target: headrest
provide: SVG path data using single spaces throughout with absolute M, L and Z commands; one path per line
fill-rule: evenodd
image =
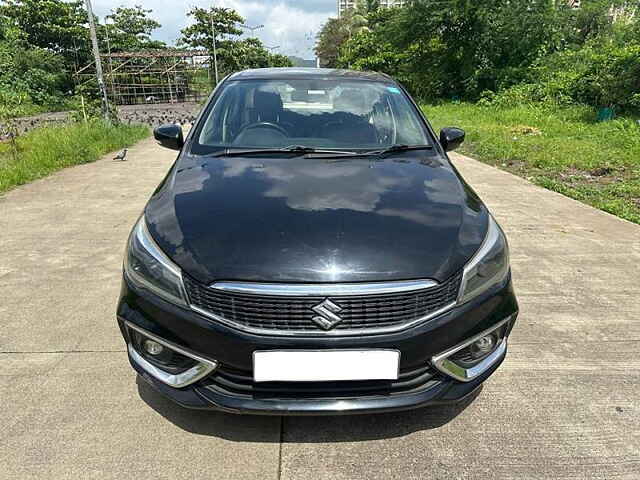
M 269 92 L 257 90 L 254 94 L 254 107 L 258 112 L 269 113 L 276 115 L 282 111 L 283 107 L 283 103 L 279 94 L 274 92 Z

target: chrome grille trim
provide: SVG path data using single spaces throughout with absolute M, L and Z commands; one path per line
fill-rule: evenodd
M 456 304 L 462 276 L 461 270 L 440 283 L 431 280 L 412 280 L 406 281 L 339 284 L 283 284 L 239 282 L 221 282 L 214 284 L 225 288 L 215 288 L 182 274 L 190 307 L 193 311 L 218 323 L 247 333 L 270 336 L 329 337 L 388 334 L 408 329 L 451 310 Z M 341 319 L 326 330 L 314 320 L 314 315 L 319 314 L 316 308 L 328 299 L 340 307 L 338 315 Z M 283 293 L 289 287 L 294 291 Z
M 406 323 L 399 325 L 387 327 L 367 328 L 336 330 L 320 330 L 316 331 L 308 330 L 280 330 L 259 328 L 243 325 L 212 313 L 193 305 L 189 305 L 192 310 L 202 315 L 228 326 L 249 333 L 271 336 L 321 337 L 334 336 L 354 336 L 375 335 L 392 333 L 404 330 L 410 328 L 437 316 L 445 313 L 453 308 L 456 304 L 455 301 L 429 314 Z
M 432 280 L 411 280 L 407 281 L 359 283 L 294 284 L 262 283 L 232 282 L 218 282 L 211 284 L 209 288 L 226 292 L 257 295 L 290 296 L 302 297 L 307 296 L 315 297 L 319 296 L 328 297 L 332 296 L 367 295 L 408 292 L 432 288 L 439 284 Z

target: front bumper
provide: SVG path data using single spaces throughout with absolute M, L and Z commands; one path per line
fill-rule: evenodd
M 224 372 L 231 372 L 229 377 L 217 378 L 216 371 L 196 382 L 183 388 L 174 388 L 159 380 L 142 367 L 130 353 L 129 358 L 134 369 L 156 390 L 184 407 L 200 409 L 212 409 L 235 413 L 275 415 L 333 415 L 392 411 L 459 402 L 474 392 L 498 367 L 504 359 L 503 354 L 481 374 L 469 382 L 458 381 L 431 368 L 430 361 L 432 357 L 497 324 L 508 316 L 507 337 L 517 317 L 518 308 L 509 276 L 505 282 L 475 299 L 426 322 L 403 331 L 380 335 L 366 335 L 355 337 L 284 337 L 249 334 L 212 321 L 194 312 L 175 306 L 145 291 L 137 291 L 124 279 L 117 311 L 118 322 L 126 342 L 130 345 L 127 323 L 137 327 L 201 357 L 218 362 L 221 377 Z M 252 388 L 250 380 L 253 351 L 275 349 L 338 349 L 342 348 L 393 348 L 401 351 L 401 372 L 419 371 L 418 380 L 411 380 L 410 387 L 376 391 L 360 388 L 348 391 L 338 389 L 334 392 L 293 394 L 284 391 L 282 387 L 262 390 Z

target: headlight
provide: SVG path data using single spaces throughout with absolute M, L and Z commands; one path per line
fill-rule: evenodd
M 495 221 L 493 217 L 489 216 L 489 225 L 487 234 L 485 239 L 479 250 L 464 268 L 458 303 L 464 303 L 487 290 L 493 286 L 503 281 L 509 272 L 509 259 L 508 246 L 505 237 L 500 228 Z
M 125 256 L 124 267 L 126 276 L 136 287 L 147 289 L 173 303 L 183 306 L 187 306 L 182 280 L 181 270 L 161 251 L 152 238 L 147 228 L 144 216 L 142 216 L 134 228 L 130 235 Z

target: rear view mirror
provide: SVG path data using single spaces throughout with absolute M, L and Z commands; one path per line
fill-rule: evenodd
M 440 131 L 440 142 L 442 146 L 445 151 L 450 151 L 454 150 L 460 146 L 463 142 L 465 138 L 465 131 L 461 129 L 454 127 L 450 127 L 444 128 Z
M 184 139 L 181 126 L 172 124 L 165 124 L 154 129 L 154 138 L 163 146 L 170 149 L 180 150 L 184 144 Z

